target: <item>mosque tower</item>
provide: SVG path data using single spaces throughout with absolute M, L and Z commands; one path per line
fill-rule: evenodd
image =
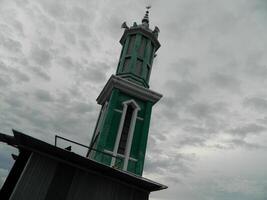
M 137 175 L 142 175 L 145 157 L 149 129 L 152 107 L 163 96 L 149 88 L 149 81 L 152 69 L 153 61 L 160 44 L 158 40 L 159 28 L 155 26 L 154 30 L 150 29 L 149 24 L 149 6 L 140 24 L 135 23 L 129 28 L 125 21 L 121 27 L 125 29 L 120 41 L 122 48 L 116 72 L 116 75 L 112 75 L 97 98 L 97 103 L 102 106 L 96 125 L 90 145 L 91 149 L 87 152 L 87 157 L 106 165 L 133 173 Z

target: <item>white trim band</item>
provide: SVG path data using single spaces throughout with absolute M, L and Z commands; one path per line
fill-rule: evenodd
M 125 93 L 130 95 L 141 99 L 151 101 L 154 105 L 160 98 L 161 100 L 162 95 L 156 92 L 149 89 L 136 84 L 118 76 L 112 75 L 99 95 L 96 100 L 98 104 L 103 105 L 104 102 L 110 97 L 111 93 L 114 88 L 117 88 Z

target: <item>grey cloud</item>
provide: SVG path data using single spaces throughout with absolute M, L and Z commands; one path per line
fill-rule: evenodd
M 68 56 L 60 58 L 59 57 L 58 61 L 60 65 L 64 68 L 75 70 L 77 68 L 74 68 L 79 66 L 79 65 L 78 63 L 76 67 L 76 65 L 71 57 L 66 57 Z
M 179 40 L 183 39 L 189 35 L 194 33 L 201 34 L 207 34 L 211 37 L 226 34 L 232 31 L 236 28 L 238 22 L 242 21 L 245 16 L 241 15 L 241 12 L 237 12 L 237 9 L 230 9 L 226 11 L 224 8 L 224 3 L 219 3 L 216 1 L 211 2 L 209 1 L 203 1 L 199 2 L 193 1 L 182 1 L 178 3 L 173 8 L 169 8 L 169 16 L 173 17 L 168 17 L 169 21 L 165 22 L 166 25 L 165 30 L 167 29 L 171 37 L 175 37 L 175 39 Z M 233 2 L 230 7 L 234 7 L 236 6 Z M 245 7 L 240 2 L 239 7 Z M 207 9 L 203 9 L 203 5 L 207 5 L 204 7 Z M 208 33 L 206 32 L 208 29 Z
M 10 71 L 16 78 L 16 81 L 19 82 L 26 82 L 30 81 L 30 78 L 24 73 L 23 73 L 19 70 L 15 68 L 11 68 Z
M 260 144 L 246 141 L 244 138 L 231 138 L 233 139 L 224 140 L 219 143 L 214 144 L 210 145 L 206 145 L 206 147 L 218 149 L 225 150 L 232 150 L 238 148 L 242 148 L 248 150 L 266 149 L 266 146 L 264 146 Z
M 29 2 L 27 1 L 29 0 L 15 0 L 15 1 L 17 5 L 22 7 L 27 6 Z
M 40 4 L 47 14 L 51 16 L 55 19 L 60 21 L 64 20 L 68 23 L 72 22 L 73 23 L 79 23 L 88 22 L 93 19 L 92 18 L 94 12 L 95 14 L 95 7 L 93 2 L 87 1 L 84 6 L 87 9 L 85 9 L 75 2 L 69 2 L 67 5 L 65 1 L 60 1 L 60 0 L 55 3 L 56 2 L 48 0 L 44 2 L 43 1 L 39 1 Z
M 250 123 L 252 124 L 248 124 L 243 126 L 238 127 L 228 130 L 231 134 L 239 136 L 243 138 L 250 134 L 255 135 L 259 134 L 265 131 L 266 131 L 267 128 L 265 126 L 257 125 L 259 124 Z
M 210 103 L 211 104 L 207 103 L 200 102 L 196 103 L 191 104 L 193 105 L 188 106 L 187 111 L 191 113 L 192 115 L 193 116 L 200 119 L 204 119 L 213 118 L 215 115 L 224 113 L 228 111 L 227 105 L 226 104 L 222 102 Z
M 50 66 L 52 58 L 52 57 L 49 52 L 45 50 L 38 47 L 39 46 L 34 46 L 31 51 L 31 56 L 33 60 L 34 60 L 36 64 L 43 66 Z
M 150 155 L 149 153 L 146 157 L 146 161 L 144 167 L 144 173 L 147 175 L 151 176 L 154 174 L 158 174 L 156 175 L 160 178 L 161 184 L 162 182 L 164 183 L 170 185 L 168 186 L 178 183 L 184 183 L 184 178 L 193 175 L 193 173 L 192 169 L 196 160 L 196 156 L 194 154 L 178 153 L 171 155 L 152 154 Z
M 201 135 L 199 136 L 195 136 L 191 135 L 193 136 L 183 136 L 180 141 L 179 140 L 175 146 L 181 148 L 186 146 L 190 146 L 201 147 L 206 146 L 205 141 L 206 143 L 206 138 Z M 199 132 L 197 133 L 194 134 L 201 134 L 200 132 Z M 193 135 L 194 133 L 191 132 Z
M 253 75 L 257 78 L 260 78 L 265 79 L 265 78 L 267 75 L 267 65 L 261 64 L 257 64 L 253 66 L 252 66 L 249 68 L 247 68 L 248 75 L 251 75 L 249 76 Z
M 62 31 L 62 32 L 66 41 L 71 44 L 76 44 L 76 38 L 75 34 L 74 34 L 71 32 L 65 29 L 63 30 Z
M 8 170 L 4 169 L 1 169 L 0 167 L 0 188 L 1 188 L 5 181 L 8 174 Z
M 73 96 L 78 97 L 76 98 L 81 98 L 82 94 L 80 90 L 78 89 L 76 88 L 78 87 L 73 87 L 69 89 L 68 92 Z
M 255 10 L 255 11 L 259 11 L 263 13 L 263 14 L 267 14 L 266 13 L 267 4 L 265 0 L 256 0 L 258 1 L 254 1 L 252 5 Z M 266 18 L 266 15 L 265 16 Z
M 38 44 L 41 50 L 42 49 L 46 49 L 50 48 L 53 44 L 54 43 L 53 40 L 48 37 L 44 36 L 43 36 L 39 38 L 38 39 Z
M 40 3 L 43 9 L 51 16 L 58 20 L 64 20 L 66 15 L 67 10 L 65 4 L 63 4 L 63 3 L 59 1 L 55 2 L 53 1 L 48 0 L 44 1 L 38 1 L 38 3 Z
M 39 24 L 38 29 L 38 33 L 40 33 L 42 35 L 46 36 L 51 34 L 52 37 L 56 32 L 58 28 L 58 24 L 56 24 L 54 20 L 49 17 L 45 16 L 47 15 L 40 14 L 43 12 L 39 11 L 41 12 L 37 12 L 37 14 L 30 13 L 29 15 L 31 16 L 35 16 L 36 18 L 36 24 Z M 31 10 L 28 11 L 31 12 Z
M 105 71 L 111 68 L 112 64 L 111 64 L 107 62 L 103 62 L 99 61 L 100 62 L 93 62 L 89 64 L 89 67 L 92 67 L 96 69 L 103 69 L 99 71 Z
M 267 123 L 267 116 L 262 117 L 264 118 L 260 118 L 256 121 L 264 125 L 266 125 Z
M 92 81 L 98 83 L 103 83 L 103 82 L 106 78 L 106 77 L 105 73 L 97 69 L 92 69 L 90 70 L 85 70 L 83 75 L 82 73 L 82 77 L 88 81 Z
M 209 127 L 203 127 L 203 125 L 201 126 L 193 125 L 189 124 L 191 125 L 187 125 L 183 127 L 183 130 L 189 133 L 199 135 L 207 135 L 216 131 L 217 130 L 212 129 Z M 186 140 L 186 137 L 185 138 Z
M 7 17 L 9 18 L 7 21 L 7 22 L 10 26 L 11 24 L 14 30 L 14 32 L 15 32 L 19 33 L 17 35 L 21 36 L 25 36 L 24 33 L 24 28 L 22 23 L 15 18 L 17 18 L 16 13 L 17 12 L 12 13 L 12 14 L 10 13 L 11 16 Z
M 0 73 L 2 70 L 2 74 L 0 78 L 1 80 L 2 85 L 6 85 L 5 86 L 11 83 L 12 83 L 12 80 L 11 80 L 13 77 L 13 80 L 19 83 L 24 82 L 29 82 L 30 80 L 29 76 L 21 71 L 17 66 L 8 66 L 3 62 L 1 60 L 0 65 Z M 20 62 L 21 61 L 15 60 L 16 62 Z
M 17 96 L 21 96 L 23 99 L 27 99 L 27 103 L 23 102 L 23 106 L 10 106 L 1 111 L 5 117 L 0 120 L 2 129 L 4 127 L 15 128 L 20 130 L 26 133 L 32 134 L 36 137 L 44 139 L 45 141 L 53 139 L 53 134 L 59 133 L 63 136 L 74 137 L 79 141 L 83 142 L 82 138 L 91 136 L 91 132 L 87 130 L 93 130 L 93 126 L 95 122 L 97 117 L 97 113 L 95 108 L 91 104 L 83 103 L 79 98 L 79 101 L 74 101 L 70 93 L 58 93 L 55 97 L 51 95 L 48 91 L 40 90 L 36 90 L 34 94 L 36 98 L 35 99 L 27 98 L 22 95 L 17 94 Z M 15 116 L 20 120 L 24 123 L 17 123 L 14 117 Z M 20 104 L 22 102 L 9 102 L 8 101 L 9 105 L 18 103 Z M 41 104 L 38 102 L 50 102 L 45 104 Z M 4 125 L 5 120 L 11 122 Z M 78 133 L 74 136 L 73 133 Z
M 81 48 L 87 52 L 88 55 L 91 51 L 91 50 L 89 46 L 86 44 L 89 43 L 85 40 L 80 40 L 79 42 L 81 47 L 83 47 Z
M 159 130 L 153 127 L 152 126 L 150 131 L 153 135 L 153 139 L 154 138 L 157 140 L 162 141 L 166 141 L 167 137 L 166 135 L 168 134 L 168 131 L 164 130 L 159 131 Z
M 12 79 L 7 75 L 1 75 L 0 78 L 0 87 L 5 87 L 11 84 L 12 83 Z
M 70 13 L 70 19 L 77 22 L 81 23 L 82 22 L 86 22 L 90 20 L 91 18 L 91 17 L 90 13 L 94 11 L 92 10 L 91 9 L 89 13 L 89 11 L 77 6 L 73 7 L 72 6 Z M 89 7 L 92 9 L 92 6 Z
M 21 100 L 18 98 L 16 93 L 11 93 L 6 97 L 5 98 L 5 102 L 12 107 L 19 107 L 23 105 L 23 101 L 22 103 Z
M 0 59 L 0 70 L 3 71 L 7 71 L 8 69 L 7 65 L 2 61 Z
M 255 149 L 264 148 L 264 147 L 258 144 L 245 141 L 244 139 L 234 139 L 230 140 L 228 145 L 230 146 L 227 148 L 231 148 L 242 147 L 248 149 Z
M 39 89 L 35 91 L 34 94 L 37 99 L 43 102 L 53 102 L 54 100 L 53 96 L 47 91 L 45 90 Z
M 211 139 L 218 137 L 220 133 L 220 132 L 224 127 L 225 122 L 220 119 L 218 119 L 215 117 L 208 117 L 211 118 L 207 120 L 206 119 L 204 123 L 200 123 L 199 126 L 197 121 L 193 122 L 194 125 L 191 124 L 185 125 L 184 124 L 182 130 L 187 134 L 178 135 L 176 141 L 177 141 L 175 145 L 177 148 L 192 147 L 208 147 L 207 142 Z
M 196 84 L 189 81 L 181 81 L 169 80 L 171 81 L 167 81 L 164 86 L 169 92 L 162 100 L 164 104 L 168 107 L 172 107 L 178 105 L 184 105 L 191 101 L 193 96 L 193 95 L 199 91 L 199 87 Z
M 148 146 L 149 148 L 148 155 L 151 151 L 151 155 L 153 153 L 159 154 L 157 155 L 162 154 L 162 149 L 159 148 L 159 142 L 158 138 L 151 134 L 151 135 L 148 136 L 149 140 L 148 141 Z
M 8 173 L 14 162 L 14 161 L 11 157 L 11 155 L 12 153 L 17 155 L 17 149 L 11 147 L 4 143 L 0 143 L 0 188 L 1 188 L 8 174 Z
M 182 77 L 183 78 L 187 78 L 191 76 L 195 69 L 196 71 L 197 64 L 198 64 L 196 60 L 192 58 L 181 58 L 176 62 L 172 63 L 171 66 L 172 70 L 176 71 L 178 76 Z
M 14 153 L 12 154 L 17 154 L 17 150 L 15 148 L 11 147 L 4 143 L 0 143 L 0 169 L 10 169 L 10 168 L 14 162 L 11 158 L 11 154 Z
M 87 25 L 85 25 L 81 24 L 78 28 L 77 33 L 81 36 L 87 38 L 91 37 L 91 31 L 89 26 Z
M 86 103 L 80 102 L 76 102 L 78 103 L 73 103 L 74 105 L 72 108 L 73 112 L 79 114 L 77 113 L 82 114 L 89 112 L 91 112 L 93 110 L 92 106 Z
M 85 65 L 81 68 L 80 69 L 78 73 L 83 79 L 87 81 L 91 81 L 95 83 L 103 83 L 106 79 L 106 72 L 105 70 L 110 68 L 106 63 L 102 62 L 93 62 L 88 64 L 84 63 L 83 65 Z
M 7 50 L 12 52 L 15 53 L 20 53 L 21 51 L 22 46 L 20 42 L 13 39 L 4 37 L 0 35 L 0 45 L 1 45 L 7 49 Z
M 46 81 L 50 81 L 51 79 L 49 75 L 48 76 L 48 72 L 47 74 L 42 68 L 35 66 L 34 67 L 30 67 L 30 69 L 33 73 L 34 74 L 39 77 Z
M 108 34 L 114 37 L 115 38 L 121 33 L 121 29 L 119 28 L 121 25 L 123 21 L 122 21 L 121 17 L 120 17 L 117 15 L 112 15 L 111 17 L 107 18 L 107 21 L 105 22 L 105 26 L 103 26 L 99 27 L 105 30 L 103 31 L 108 31 Z
M 267 67 L 265 59 L 266 55 L 265 56 L 265 51 L 261 51 L 257 50 L 259 51 L 253 52 L 247 55 L 245 65 L 245 72 L 249 78 L 254 78 L 252 77 L 259 79 L 257 78 L 265 79 L 267 75 Z
M 210 79 L 215 85 L 216 88 L 227 89 L 229 91 L 235 92 L 235 93 L 240 91 L 240 81 L 236 78 L 231 75 L 224 74 L 220 73 L 213 73 L 215 74 L 211 74 Z
M 265 98 L 257 97 L 249 97 L 245 99 L 243 103 L 244 106 L 246 106 L 256 109 L 258 111 L 262 112 L 267 111 L 267 100 Z

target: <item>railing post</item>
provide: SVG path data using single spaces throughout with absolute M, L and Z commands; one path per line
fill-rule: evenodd
M 59 136 L 55 135 L 55 146 L 57 146 L 57 137 Z

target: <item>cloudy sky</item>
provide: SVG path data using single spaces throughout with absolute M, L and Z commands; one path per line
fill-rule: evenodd
M 130 24 L 141 21 L 147 4 L 153 4 L 150 16 L 152 29 L 156 24 L 161 30 L 159 37 L 162 46 L 158 52 L 153 67 L 150 83 L 151 89 L 164 94 L 163 99 L 154 106 L 146 159 L 144 176 L 169 186 L 167 190 L 151 194 L 151 200 L 252 200 L 267 200 L 267 46 L 267 0 L 261 0 L 135 0 L 101 0 L 97 1 L 81 0 L 0 0 L 0 132 L 12 135 L 12 129 L 16 129 L 37 138 L 52 143 L 55 133 L 85 144 L 89 143 L 100 107 L 94 101 L 110 76 L 115 73 L 121 47 L 118 42 L 123 32 L 120 26 L 124 20 Z M 6 145 L 0 144 L 0 185 L 2 184 L 12 164 L 10 153 L 15 151 Z

